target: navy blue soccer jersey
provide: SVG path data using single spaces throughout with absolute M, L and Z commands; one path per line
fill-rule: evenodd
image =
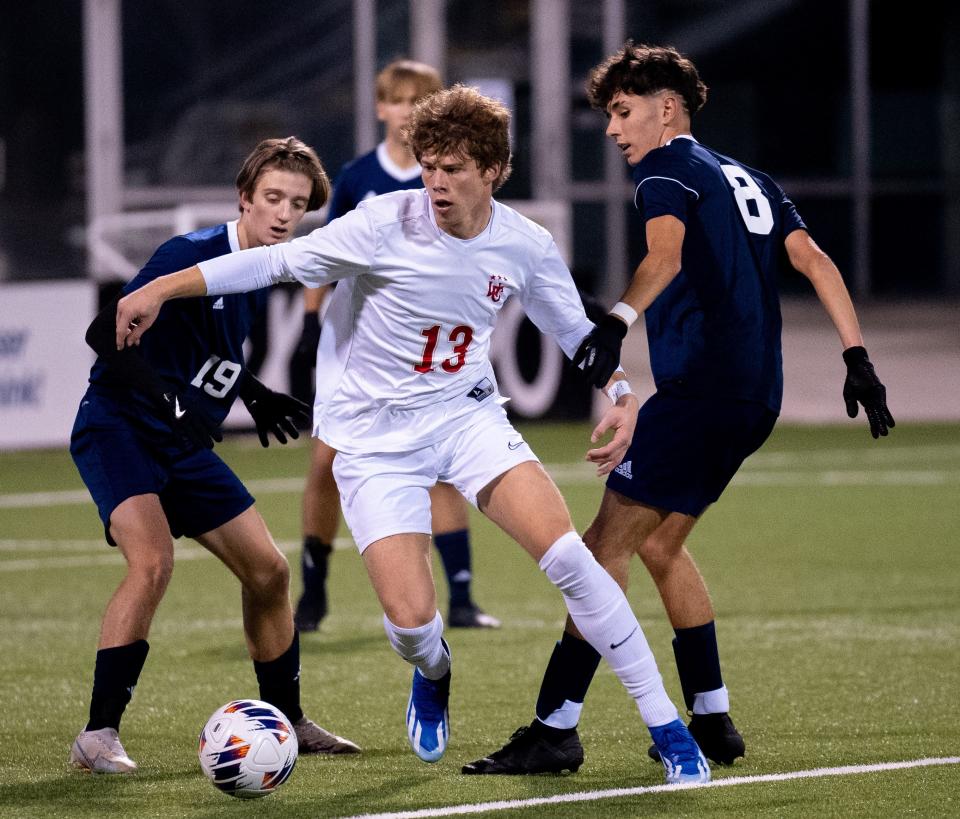
M 805 227 L 793 204 L 771 177 L 747 167 L 700 144 L 690 137 L 679 137 L 648 153 L 634 169 L 635 203 L 644 221 L 670 214 L 685 224 L 680 273 L 645 311 L 651 366 L 658 389 L 671 388 L 692 395 L 713 395 L 758 402 L 779 413 L 783 387 L 778 275 L 786 258 L 783 240 L 794 230 Z
M 381 143 L 376 149 L 355 159 L 344 166 L 334 183 L 334 188 L 328 213 L 328 220 L 333 220 L 354 209 L 364 200 L 379 195 L 396 191 L 423 187 L 419 165 L 409 169 L 401 169 L 391 161 L 387 153 L 385 144 Z
M 256 318 L 266 305 L 268 289 L 248 293 L 165 301 L 151 330 L 143 336 L 138 349 L 146 361 L 177 394 L 187 394 L 199 400 L 209 418 L 219 423 L 223 421 L 238 393 L 244 367 L 243 344 Z M 124 288 L 124 293 L 132 292 L 155 278 L 237 250 L 239 246 L 234 222 L 175 237 L 161 245 L 143 268 Z M 115 399 L 128 415 L 153 428 L 167 430 L 165 423 L 155 417 L 155 409 L 149 398 L 112 379 L 108 368 L 98 359 L 91 371 L 90 382 L 94 390 Z

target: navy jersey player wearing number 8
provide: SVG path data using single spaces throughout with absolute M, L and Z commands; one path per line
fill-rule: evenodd
M 127 573 L 109 603 L 103 617 L 87 725 L 74 742 L 69 761 L 77 767 L 99 773 L 125 773 L 137 769 L 119 741 L 119 724 L 147 657 L 150 622 L 166 588 L 173 567 L 173 536 L 190 536 L 225 563 L 241 582 L 244 632 L 263 698 L 284 712 L 294 726 L 301 752 L 356 753 L 357 746 L 322 729 L 302 714 L 299 693 L 299 648 L 288 597 L 289 569 L 241 481 L 211 449 L 220 438 L 219 426 L 238 394 L 254 418 L 263 447 L 270 432 L 283 444 L 287 434 L 297 438 L 296 420 L 309 416 L 309 408 L 291 397 L 268 389 L 244 368 L 242 345 L 258 312 L 264 307 L 267 290 L 252 294 L 188 300 L 172 305 L 158 323 L 158 333 L 135 350 L 117 351 L 112 338 L 117 299 L 96 317 L 86 335 L 98 356 L 71 435 L 71 454 L 99 510 L 108 542 L 119 547 L 127 563 Z M 133 292 L 174 269 L 246 248 L 276 244 L 290 238 L 305 213 L 323 206 L 330 184 L 315 152 L 299 140 L 292 138 L 264 140 L 246 159 L 237 178 L 240 219 L 175 238 L 163 244 L 123 292 Z
M 722 679 L 712 604 L 703 580 L 684 543 L 702 512 L 718 499 L 744 459 L 763 444 L 775 424 L 782 398 L 781 321 L 777 284 L 783 258 L 810 280 L 840 337 L 848 373 L 842 394 L 851 418 L 862 403 L 875 439 L 895 424 L 886 406 L 885 391 L 867 357 L 854 309 L 837 267 L 814 243 L 791 201 L 770 177 L 700 144 L 691 134 L 691 119 L 706 101 L 706 90 L 693 63 L 673 49 L 629 43 L 593 70 L 588 86 L 591 104 L 608 115 L 607 132 L 634 170 L 635 203 L 645 223 L 645 254 L 621 300 L 580 346 L 576 358 L 592 383 L 603 383 L 619 360 L 621 341 L 640 312 L 644 313 L 656 391 L 640 411 L 631 447 L 608 481 L 599 512 L 583 538 L 600 563 L 626 589 L 632 555 L 638 553 L 655 582 L 675 632 L 674 649 L 684 700 L 692 715 L 689 730 L 711 761 L 728 764 L 744 754 L 745 744 L 729 716 L 729 695 Z M 500 750 L 465 767 L 464 773 L 527 773 L 558 765 L 559 758 L 583 758 L 575 727 L 599 657 L 569 622 L 548 664 L 536 706 L 536 719 Z

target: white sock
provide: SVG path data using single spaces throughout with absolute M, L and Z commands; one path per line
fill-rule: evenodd
M 725 685 L 720 688 L 706 692 L 696 693 L 694 702 L 693 711 L 694 714 L 729 713 L 729 695 Z
M 583 703 L 577 703 L 569 700 L 565 700 L 562 706 L 554 710 L 545 719 L 539 720 L 549 726 L 560 729 L 566 729 L 575 728 L 578 724 L 583 707 Z
M 562 592 L 568 611 L 580 632 L 608 663 L 634 699 L 647 726 L 654 727 L 678 720 L 678 712 L 666 693 L 656 663 L 643 632 L 620 587 L 595 559 L 577 534 L 570 532 L 558 539 L 543 556 L 539 565 L 549 578 Z
M 416 666 L 424 677 L 433 680 L 441 679 L 450 668 L 450 655 L 444 650 L 441 640 L 443 632 L 443 620 L 438 610 L 435 617 L 425 625 L 413 628 L 401 628 L 392 623 L 385 613 L 383 619 L 384 627 L 390 642 L 396 652 L 406 661 Z

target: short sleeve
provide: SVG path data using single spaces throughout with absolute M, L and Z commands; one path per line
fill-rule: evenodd
M 688 163 L 654 152 L 653 156 L 646 158 L 638 165 L 634 175 L 636 186 L 635 203 L 645 221 L 664 215 L 673 215 L 686 225 L 689 208 L 699 199 L 700 195 L 696 185 L 690 178 Z
M 784 192 L 780 190 L 781 199 L 779 208 L 784 238 L 797 229 L 807 229 L 794 204 Z
M 154 279 L 164 275 L 191 267 L 198 263 L 202 258 L 195 244 L 184 236 L 176 236 L 162 244 L 139 272 L 122 290 L 126 294 L 135 291 Z

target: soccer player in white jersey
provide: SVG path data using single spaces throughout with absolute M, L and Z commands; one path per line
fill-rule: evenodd
M 377 118 L 384 123 L 384 140 L 373 150 L 348 163 L 337 176 L 327 216 L 329 222 L 346 214 L 366 199 L 389 192 L 423 187 L 420 167 L 403 134 L 415 103 L 442 88 L 441 76 L 431 65 L 407 59 L 393 61 L 376 76 Z M 301 563 L 304 590 L 296 606 L 295 623 L 301 632 L 315 631 L 328 611 L 327 580 L 332 546 L 339 525 L 340 501 L 332 467 L 336 452 L 318 438 L 314 446 L 302 500 L 303 540 Z M 451 485 L 439 482 L 430 490 L 433 542 L 440 556 L 449 589 L 448 627 L 498 628 L 501 621 L 483 611 L 474 601 L 471 590 L 473 576 L 468 507 L 464 498 Z M 331 288 L 325 286 L 304 289 L 304 325 L 296 355 L 304 380 L 308 380 L 316 359 L 320 334 L 319 307 Z
M 591 329 L 569 272 L 548 232 L 492 198 L 510 171 L 509 112 L 499 103 L 459 84 L 420 101 L 412 115 L 407 137 L 423 169 L 424 191 L 401 191 L 370 199 L 342 218 L 291 243 L 232 254 L 155 280 L 119 302 L 117 313 L 117 348 L 137 344 L 167 299 L 252 290 L 280 280 L 298 280 L 311 287 L 342 279 L 317 355 L 323 374 L 314 415 L 314 433 L 337 451 L 334 468 L 346 518 L 384 611 L 384 626 L 393 649 L 415 667 L 406 718 L 409 743 L 421 759 L 431 763 L 443 757 L 449 737 L 448 705 L 452 664 L 431 574 L 429 488 L 439 480 L 449 482 L 524 548 L 558 588 L 579 631 L 609 663 L 635 701 L 661 754 L 668 783 L 709 780 L 709 766 L 667 695 L 648 643 L 620 587 L 593 557 L 575 531 L 561 494 L 504 412 L 488 354 L 492 328 L 507 296 L 519 297 L 528 316 L 571 357 Z M 634 429 L 638 403 L 619 371 L 605 387 L 613 402 L 594 431 L 593 440 L 612 429 L 613 440 L 586 453 L 603 475 L 619 464 Z

